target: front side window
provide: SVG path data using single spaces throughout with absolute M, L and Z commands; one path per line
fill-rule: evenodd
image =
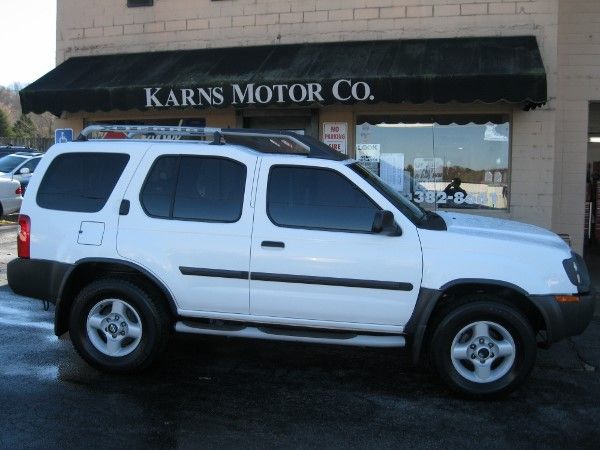
M 422 221 L 426 215 L 425 211 L 417 205 L 409 200 L 389 185 L 384 182 L 370 170 L 359 163 L 354 162 L 348 167 L 356 173 L 379 192 L 381 194 L 400 211 L 414 223 L 418 223 Z
M 25 168 L 29 169 L 29 173 L 33 173 L 41 160 L 41 158 L 34 158 L 30 160 L 22 166 L 21 166 L 19 170 Z
M 246 179 L 246 166 L 238 162 L 226 158 L 176 155 L 158 158 L 149 173 L 140 195 L 142 205 L 147 214 L 157 218 L 214 222 L 236 222 L 241 218 Z
M 40 184 L 37 194 L 37 202 L 40 207 L 48 209 L 77 212 L 98 212 L 103 208 L 116 185 L 129 159 L 129 155 L 125 154 L 105 153 L 67 153 L 58 156 L 51 162 Z
M 275 166 L 270 169 L 267 198 L 268 215 L 275 225 L 287 227 L 316 229 L 336 231 L 371 232 L 374 217 L 379 208 L 355 185 L 345 177 L 334 170 L 319 168 L 291 166 Z
M 508 210 L 509 205 L 510 175 L 509 171 L 510 149 L 509 143 L 510 123 L 507 116 L 497 115 L 440 115 L 436 116 L 359 116 L 356 128 L 356 159 L 399 193 L 426 209 Z

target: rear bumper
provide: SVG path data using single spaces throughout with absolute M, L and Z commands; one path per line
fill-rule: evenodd
M 7 198 L 1 200 L 2 209 L 2 213 L 5 215 L 11 214 L 19 211 L 21 207 L 23 199 L 22 195 L 17 197 Z
M 52 303 L 56 303 L 65 276 L 72 266 L 68 264 L 53 261 L 34 259 L 26 259 L 18 258 L 9 262 L 7 268 L 7 278 L 10 287 L 16 294 L 48 301 Z
M 546 323 L 548 343 L 556 342 L 564 338 L 581 334 L 587 328 L 593 317 L 595 306 L 595 292 L 590 292 L 585 294 L 579 294 L 579 301 L 571 303 L 560 303 L 556 301 L 554 295 L 530 296 L 530 298 L 539 309 Z

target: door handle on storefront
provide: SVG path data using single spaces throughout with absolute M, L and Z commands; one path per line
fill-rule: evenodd
M 281 248 L 285 248 L 285 244 L 283 242 L 277 241 L 262 241 L 261 246 L 264 247 Z

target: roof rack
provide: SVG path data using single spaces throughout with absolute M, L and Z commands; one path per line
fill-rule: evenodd
M 12 154 L 17 155 L 24 156 L 28 156 L 32 157 L 42 155 L 42 153 L 40 152 L 35 151 L 31 150 L 32 151 L 18 151 Z
M 206 141 L 211 140 L 211 145 L 222 145 L 226 143 L 241 145 L 263 153 L 296 154 L 315 158 L 339 160 L 347 159 L 347 156 L 332 149 L 325 144 L 313 138 L 295 133 L 291 131 L 284 131 L 249 129 L 243 129 L 173 126 L 139 125 L 103 125 L 89 125 L 82 130 L 77 141 L 87 141 L 94 135 L 104 138 L 107 133 L 113 133 L 121 134 L 123 139 L 132 139 L 144 136 L 148 139 L 175 140 L 183 138 Z

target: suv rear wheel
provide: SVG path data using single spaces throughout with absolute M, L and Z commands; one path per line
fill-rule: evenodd
M 528 376 L 534 365 L 537 347 L 534 331 L 526 318 L 518 310 L 490 296 L 480 296 L 476 298 L 465 298 L 466 303 L 451 310 L 441 319 L 434 332 L 431 342 L 430 353 L 434 367 L 444 381 L 452 388 L 461 393 L 472 396 L 494 396 L 505 395 L 517 388 Z
M 149 366 L 163 350 L 169 333 L 169 324 L 167 312 L 159 300 L 152 297 L 137 285 L 122 279 L 104 279 L 93 282 L 80 291 L 72 306 L 69 322 L 69 329 L 72 342 L 81 357 L 93 366 L 104 371 L 118 373 L 140 370 Z

